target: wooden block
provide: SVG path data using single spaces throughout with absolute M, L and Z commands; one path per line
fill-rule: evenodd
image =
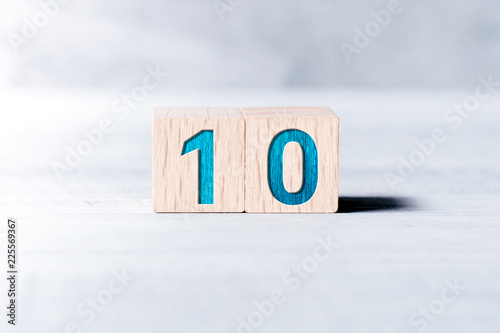
M 295 108 L 242 108 L 246 121 L 245 211 L 252 213 L 332 213 L 338 210 L 338 176 L 339 118 L 328 108 Z
M 154 110 L 153 117 L 153 203 L 155 212 L 244 212 L 244 158 L 245 124 L 241 110 L 236 108 L 159 108 Z

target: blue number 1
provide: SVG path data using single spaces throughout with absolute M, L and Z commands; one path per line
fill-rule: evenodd
M 202 130 L 195 135 L 184 142 L 182 153 L 184 155 L 198 149 L 198 170 L 199 174 L 198 178 L 199 182 L 198 187 L 199 194 L 198 201 L 199 204 L 214 204 L 214 167 L 213 158 L 214 154 L 213 149 L 214 143 L 213 134 L 213 130 Z
M 317 186 L 318 178 L 318 153 L 314 141 L 309 134 L 299 130 L 294 129 L 292 130 L 286 130 L 279 133 L 274 137 L 270 145 L 268 155 L 268 182 L 272 193 L 275 198 L 283 204 L 292 205 L 299 205 L 308 201 L 314 194 Z M 303 161 L 303 176 L 301 189 L 297 192 L 291 193 L 285 189 L 283 179 L 283 154 L 285 146 L 290 142 L 295 142 L 299 143 L 302 149 Z

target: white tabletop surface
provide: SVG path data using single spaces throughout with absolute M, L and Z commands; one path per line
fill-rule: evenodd
M 19 219 L 19 290 L 18 327 L 9 327 L 2 309 L 0 332 L 60 333 L 75 323 L 75 332 L 310 332 L 319 333 L 346 332 L 394 333 L 409 332 L 500 332 L 500 134 L 500 95 L 489 98 L 455 130 L 442 118 L 448 109 L 475 91 L 474 87 L 460 91 L 380 91 L 364 90 L 276 91 L 262 90 L 188 91 L 157 91 L 122 120 L 109 108 L 121 91 L 4 91 L 1 102 L 0 157 L 1 267 L 5 269 L 5 237 L 7 216 Z M 297 105 L 331 107 L 341 119 L 340 194 L 340 214 L 273 215 L 231 214 L 153 214 L 151 199 L 151 111 L 153 106 L 218 106 Z M 105 116 L 112 119 L 116 127 L 73 172 L 58 179 L 51 168 L 52 161 L 64 162 L 67 146 L 74 147 L 84 138 L 82 131 L 95 128 Z M 399 155 L 407 158 L 416 147 L 414 141 L 429 138 L 434 128 L 444 128 L 448 138 L 414 173 L 392 190 L 385 179 L 386 172 L 397 172 Z M 103 292 L 114 278 L 113 270 L 124 271 L 135 278 L 91 319 L 78 313 L 80 306 Z M 311 260 L 319 240 L 331 239 L 339 246 L 295 288 L 283 279 L 292 267 Z M 283 291 L 287 299 L 256 327 L 240 327 L 239 317 L 247 320 L 256 309 L 254 301 L 264 302 L 276 288 Z M 450 298 L 449 283 L 467 287 L 457 290 L 452 302 L 442 302 L 443 293 Z M 6 284 L 3 278 L 0 284 L 1 304 L 6 304 Z M 420 310 L 433 306 L 430 319 L 421 319 Z

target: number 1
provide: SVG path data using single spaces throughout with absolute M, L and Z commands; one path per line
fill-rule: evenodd
M 184 142 L 182 153 L 184 155 L 198 149 L 198 174 L 199 172 L 198 181 L 198 204 L 214 204 L 214 167 L 213 158 L 214 154 L 213 149 L 214 143 L 213 134 L 213 130 L 202 130 Z

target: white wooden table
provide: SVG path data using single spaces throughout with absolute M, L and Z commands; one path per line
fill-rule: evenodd
M 359 91 L 339 90 L 309 91 L 170 91 L 166 89 L 154 93 L 125 119 L 120 119 L 108 107 L 121 91 L 5 91 L 2 98 L 0 190 L 2 270 L 5 262 L 5 228 L 7 215 L 18 218 L 20 226 L 20 265 L 18 327 L 7 327 L 2 309 L 1 332 L 62 332 L 74 322 L 82 332 L 238 332 L 239 317 L 247 319 L 256 309 L 254 302 L 268 300 L 272 291 L 280 288 L 287 297 L 257 328 L 240 328 L 239 332 L 397 332 L 500 332 L 500 137 L 498 133 L 500 98 L 490 98 L 455 131 L 443 119 L 444 112 L 454 103 L 459 103 L 472 91 Z M 151 108 L 158 105 L 228 106 L 259 105 L 327 105 L 336 111 L 341 120 L 340 213 L 331 215 L 174 214 L 153 214 L 151 200 Z M 79 167 L 59 181 L 51 169 L 51 161 L 64 161 L 66 146 L 75 147 L 83 137 L 80 131 L 95 127 L 103 117 L 111 117 L 117 126 Z M 449 137 L 395 192 L 389 188 L 383 174 L 397 169 L 399 155 L 407 157 L 415 147 L 414 140 L 427 138 L 435 127 L 445 128 Z M 332 238 L 339 246 L 294 290 L 282 279 L 289 269 L 311 259 L 319 239 Z M 92 317 L 77 313 L 86 309 L 87 298 L 104 297 L 115 271 L 124 270 L 135 278 Z M 439 301 L 451 282 L 467 286 L 449 304 Z M 418 309 L 431 306 L 438 314 L 423 321 Z M 6 299 L 7 281 L 0 282 L 2 305 Z

